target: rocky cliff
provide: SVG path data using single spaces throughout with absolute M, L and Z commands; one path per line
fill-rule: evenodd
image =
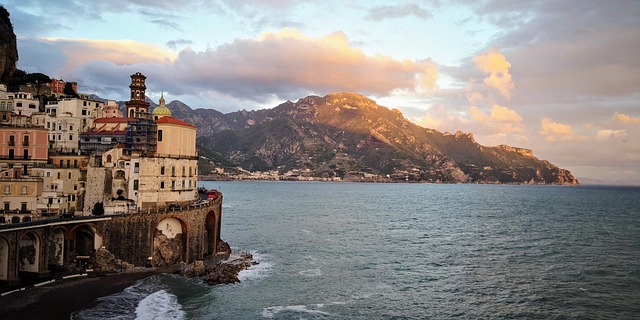
M 361 95 L 350 93 L 335 93 L 324 97 L 310 96 L 293 103 L 289 101 L 274 108 L 254 111 L 241 111 L 225 114 L 210 110 L 201 109 L 193 111 L 182 108 L 177 116 L 198 125 L 199 133 L 199 144 L 248 170 L 278 170 L 282 172 L 294 169 L 312 176 L 349 178 L 356 175 L 404 181 L 508 183 L 577 184 L 577 180 L 569 172 L 546 161 L 535 158 L 531 150 L 502 145 L 495 147 L 487 147 L 478 144 L 470 133 L 445 133 L 421 127 L 404 118 L 400 111 L 388 109 Z
M 0 83 L 6 84 L 11 77 L 16 68 L 16 64 L 18 60 L 17 40 L 9 16 L 9 12 L 2 6 L 0 6 Z

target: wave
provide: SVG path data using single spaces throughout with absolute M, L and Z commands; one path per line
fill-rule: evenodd
M 135 310 L 136 320 L 167 319 L 185 319 L 185 313 L 182 309 L 181 305 L 179 304 L 175 295 L 169 293 L 165 290 L 161 290 L 151 294 L 139 302 L 139 303 Z
M 255 252 L 250 252 L 253 256 L 254 260 L 260 263 L 252 266 L 247 269 L 240 271 L 238 275 L 238 279 L 242 282 L 262 279 L 267 277 L 271 274 L 271 270 L 273 265 L 268 255 Z
M 307 306 L 303 305 L 295 305 L 291 306 L 275 306 L 264 308 L 262 312 L 262 318 L 273 318 L 277 314 L 281 312 L 292 313 L 303 313 L 316 316 L 314 317 L 323 316 L 330 316 L 330 313 L 315 309 L 311 309 Z M 310 307 L 317 308 L 321 308 L 325 306 L 322 303 L 317 305 L 313 305 Z
M 126 289 L 122 292 L 99 298 L 93 307 L 72 313 L 70 318 L 74 320 L 90 320 L 107 319 L 111 320 L 160 319 L 184 319 L 185 315 L 175 296 L 166 291 L 167 285 L 163 283 L 162 278 L 166 275 L 154 275 L 148 278 L 139 280 L 134 284 Z

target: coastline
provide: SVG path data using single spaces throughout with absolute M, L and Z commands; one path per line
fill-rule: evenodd
M 72 312 L 92 306 L 98 298 L 121 292 L 139 280 L 161 272 L 155 270 L 138 271 L 112 274 L 101 276 L 90 276 L 86 278 L 79 278 L 69 279 L 13 293 L 0 298 L 0 318 L 9 320 L 30 319 L 69 319 Z

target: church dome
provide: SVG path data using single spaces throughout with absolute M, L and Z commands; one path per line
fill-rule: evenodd
M 171 116 L 172 114 L 170 110 L 165 104 L 165 100 L 162 92 L 159 104 L 152 112 L 152 116 Z

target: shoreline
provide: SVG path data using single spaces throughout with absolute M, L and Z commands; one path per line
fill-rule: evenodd
M 72 313 L 92 306 L 99 298 L 122 292 L 126 288 L 132 285 L 137 281 L 163 272 L 156 270 L 143 270 L 130 272 L 109 274 L 100 276 L 91 275 L 85 278 L 74 278 L 56 282 L 39 287 L 35 287 L 0 297 L 0 318 L 9 320 L 30 319 L 69 319 Z

